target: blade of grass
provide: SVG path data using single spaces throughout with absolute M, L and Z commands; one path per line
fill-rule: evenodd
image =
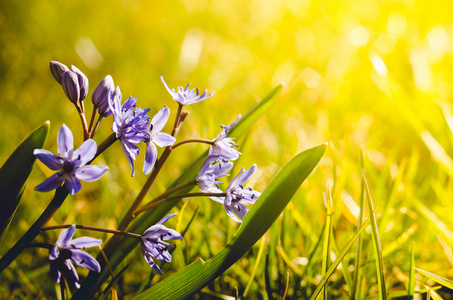
M 265 264 L 265 280 L 266 292 L 269 300 L 274 300 L 272 293 L 272 289 L 270 280 L 269 263 L 269 254 L 266 255 Z
M 382 248 L 378 232 L 378 227 L 375 214 L 374 209 L 369 189 L 365 175 L 363 175 L 367 197 L 371 223 L 374 250 L 375 254 L 377 273 L 378 284 L 380 299 L 387 299 L 387 292 L 385 279 L 383 258 L 382 255 Z
M 415 263 L 414 254 L 414 243 L 412 243 L 411 254 L 410 267 L 409 274 L 408 293 L 407 292 L 408 299 L 412 299 L 415 291 L 415 271 L 414 267 Z
M 245 298 L 249 290 L 254 278 L 259 265 L 260 265 L 261 259 L 263 255 L 265 246 L 265 237 L 264 235 L 261 239 L 260 246 L 257 257 L 255 263 L 255 265 L 252 271 L 251 277 L 248 283 L 247 284 L 243 294 L 244 299 Z
M 329 268 L 326 273 L 322 278 L 320 282 L 314 292 L 310 298 L 310 300 L 315 300 L 330 277 L 341 262 L 347 253 L 354 244 L 363 231 L 366 227 L 367 225 L 369 220 L 367 219 L 362 226 L 356 233 L 349 241 L 335 260 Z
M 324 276 L 327 271 L 330 259 L 330 244 L 331 242 L 332 228 L 333 202 L 331 196 L 331 192 L 328 188 L 326 193 L 325 198 L 327 208 L 326 213 L 326 223 L 325 228 L 323 245 L 322 260 L 321 275 Z M 327 287 L 323 287 L 323 292 L 322 299 L 328 299 L 328 292 Z
M 416 270 L 420 273 L 429 278 L 433 280 L 439 284 L 443 286 L 453 290 L 453 281 L 450 280 L 433 273 L 417 268 L 413 268 Z

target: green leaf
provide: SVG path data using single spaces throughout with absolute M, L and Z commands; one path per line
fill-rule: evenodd
M 229 136 L 237 139 L 244 133 L 261 117 L 277 98 L 280 93 L 283 86 L 281 84 L 276 87 L 238 121 L 235 126 L 230 129 Z M 144 213 L 131 225 L 128 231 L 140 234 L 144 232 L 148 227 L 156 223 L 166 215 L 180 201 L 173 201 L 159 206 Z M 132 250 L 138 245 L 138 240 L 126 238 L 121 238 L 108 260 L 114 270 Z M 78 292 L 79 295 L 86 298 L 106 280 L 109 275 L 108 271 L 103 269 L 100 274 L 95 272 L 91 272 L 83 284 Z M 169 189 L 178 185 L 192 180 L 196 177 L 201 165 L 208 154 L 204 153 L 191 164 L 185 171 L 169 188 Z M 177 195 L 189 192 L 194 187 L 184 188 L 171 195 Z
M 301 153 L 294 158 L 287 164 L 283 168 L 269 185 L 245 217 L 239 230 L 235 236 L 222 250 L 209 260 L 205 262 L 198 260 L 180 271 L 167 278 L 137 297 L 137 299 L 186 299 L 201 289 L 224 272 L 250 249 L 264 234 L 278 217 L 296 192 L 299 187 L 317 165 L 325 152 L 327 144 L 322 145 L 312 148 Z
M 409 277 L 408 290 L 408 294 L 407 292 L 408 299 L 411 299 L 414 294 L 415 290 L 415 271 L 414 264 L 415 266 L 414 249 L 414 243 L 412 243 L 411 254 L 410 266 Z
M 42 148 L 48 136 L 50 126 L 50 122 L 48 121 L 30 133 L 21 143 L 11 155 L 0 169 L 0 207 L 3 207 L 0 211 L 0 244 L 1 244 L 5 236 L 9 226 L 13 218 L 33 167 L 35 160 L 35 156 L 33 155 L 33 151 L 38 148 Z
M 420 273 L 433 280 L 439 284 L 443 286 L 453 290 L 453 281 L 450 280 L 435 274 L 421 269 L 415 268 L 413 269 L 417 270 Z
M 311 297 L 310 300 L 315 300 L 323 288 L 327 281 L 336 269 L 350 249 L 366 227 L 368 223 L 369 220 L 366 220 L 354 236 L 350 240 L 329 268 L 326 273 L 321 280 Z

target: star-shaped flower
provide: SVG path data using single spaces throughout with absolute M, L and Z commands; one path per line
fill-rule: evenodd
M 172 258 L 170 253 L 167 251 L 168 247 L 172 247 L 172 245 L 162 240 L 175 240 L 182 239 L 182 237 L 179 233 L 172 229 L 167 228 L 163 224 L 169 219 L 176 215 L 176 213 L 173 214 L 168 215 L 156 224 L 147 229 L 143 234 L 140 239 L 140 248 L 143 255 L 148 264 L 159 274 L 162 275 L 162 271 L 152 258 L 153 257 L 161 261 L 171 262 Z
M 144 140 L 147 145 L 144 165 L 143 170 L 144 174 L 146 175 L 150 173 L 156 161 L 157 157 L 157 149 L 156 144 L 160 147 L 164 147 L 168 146 L 173 145 L 176 140 L 174 137 L 169 134 L 161 132 L 161 131 L 167 122 L 169 117 L 170 112 L 169 107 L 165 106 L 152 118 L 150 126 L 145 132 L 147 136 Z
M 218 184 L 223 182 L 216 180 L 221 177 L 228 176 L 230 175 L 225 173 L 230 171 L 234 164 L 230 162 L 217 156 L 208 156 L 202 165 L 198 174 L 196 178 L 197 184 L 202 192 L 207 193 L 223 193 L 223 191 L 219 188 Z M 210 196 L 209 198 L 217 202 L 224 203 L 224 197 L 220 197 Z
M 116 92 L 114 93 L 109 93 L 109 104 L 110 108 L 113 113 L 113 118 L 114 122 L 112 128 L 112 130 L 116 133 L 116 137 L 120 139 L 123 150 L 130 165 L 132 170 L 132 176 L 134 176 L 135 172 L 133 161 L 135 160 L 135 156 L 139 154 L 139 149 L 137 145 L 148 137 L 145 132 L 148 130 L 149 118 L 147 115 L 149 108 L 145 109 L 136 108 L 137 99 L 133 97 L 129 97 L 121 106 L 121 92 Z
M 35 149 L 33 153 L 37 158 L 49 168 L 58 172 L 51 176 L 39 185 L 35 187 L 35 190 L 45 192 L 58 188 L 64 182 L 71 195 L 77 193 L 81 188 L 80 180 L 90 182 L 98 180 L 108 169 L 108 167 L 85 165 L 94 158 L 97 150 L 97 146 L 95 141 L 91 139 L 86 140 L 77 150 L 73 151 L 73 136 L 71 131 L 64 123 L 58 133 L 57 145 L 58 156 L 44 149 Z
M 238 222 L 242 222 L 242 220 L 248 211 L 248 206 L 252 205 L 262 194 L 250 188 L 246 188 L 242 185 L 251 177 L 256 170 L 256 164 L 253 164 L 247 171 L 243 167 L 238 175 L 231 181 L 227 188 L 226 193 L 226 197 L 224 205 L 227 213 L 232 219 Z
M 215 92 L 210 92 L 212 93 L 207 94 L 207 88 L 200 96 L 198 88 L 190 90 L 188 87 L 189 87 L 190 83 L 184 88 L 181 86 L 177 88 L 177 92 L 175 89 L 170 89 L 166 83 L 165 82 L 163 76 L 161 76 L 161 80 L 163 84 L 172 97 L 175 101 L 182 105 L 187 105 L 191 104 L 196 103 L 209 98 L 214 95 Z
M 102 240 L 96 239 L 89 237 L 82 237 L 72 240 L 76 227 L 75 224 L 62 231 L 56 243 L 49 252 L 50 266 L 51 274 L 58 284 L 60 282 L 62 274 L 68 283 L 78 288 L 80 288 L 79 278 L 77 273 L 73 264 L 75 264 L 99 273 L 101 268 L 97 260 L 90 255 L 80 250 L 90 247 L 94 247 L 102 244 Z
M 218 135 L 213 141 L 213 145 L 209 148 L 209 156 L 218 156 L 226 159 L 233 160 L 238 159 L 241 153 L 233 148 L 238 146 L 233 142 L 233 138 L 227 138 L 230 128 L 232 127 L 237 123 L 241 116 L 240 114 L 239 117 L 229 125 L 221 125 L 222 131 Z

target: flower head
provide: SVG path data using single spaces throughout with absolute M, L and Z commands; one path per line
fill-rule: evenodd
M 82 237 L 72 240 L 76 227 L 75 224 L 62 231 L 56 243 L 49 252 L 50 266 L 51 275 L 55 279 L 57 283 L 60 283 L 62 273 L 68 283 L 80 289 L 79 279 L 78 275 L 73 264 L 80 266 L 99 273 L 101 268 L 98 262 L 90 255 L 80 250 L 85 248 L 97 246 L 102 244 L 102 240 L 96 239 L 89 237 Z
M 160 147 L 164 147 L 168 146 L 173 145 L 176 140 L 174 137 L 166 133 L 161 132 L 167 121 L 169 117 L 170 112 L 169 107 L 165 106 L 152 118 L 150 126 L 145 132 L 147 136 L 144 140 L 147 145 L 146 151 L 145 160 L 143 171 L 145 175 L 150 173 L 156 161 L 157 157 L 157 149 L 156 144 Z
M 238 222 L 242 222 L 242 220 L 248 211 L 248 206 L 254 203 L 262 194 L 250 188 L 246 188 L 242 185 L 251 177 L 256 170 L 256 164 L 253 164 L 247 171 L 243 167 L 238 175 L 232 180 L 227 188 L 226 193 L 226 197 L 224 205 L 227 213 L 232 219 Z
M 112 130 L 116 133 L 116 137 L 121 140 L 122 148 L 131 167 L 132 171 L 132 176 L 134 176 L 135 172 L 133 161 L 135 160 L 135 156 L 139 154 L 139 149 L 137 145 L 148 137 L 145 132 L 148 130 L 149 119 L 151 119 L 146 115 L 150 108 L 144 109 L 136 108 L 137 99 L 133 97 L 129 97 L 121 106 L 121 93 L 109 93 L 109 105 L 110 109 L 113 113 L 113 118 L 114 122 L 112 128 Z
M 173 245 L 163 241 L 166 240 L 175 240 L 182 239 L 182 237 L 179 233 L 172 229 L 167 228 L 163 225 L 167 220 L 176 215 L 176 213 L 173 214 L 168 215 L 156 224 L 147 229 L 143 234 L 140 239 L 140 248 L 143 255 L 148 264 L 159 274 L 162 275 L 162 271 L 152 258 L 153 257 L 161 261 L 171 262 L 172 257 L 171 256 L 167 249 Z
M 222 183 L 216 179 L 222 177 L 230 175 L 225 173 L 230 171 L 233 165 L 234 164 L 224 159 L 217 156 L 208 156 L 202 165 L 198 174 L 196 178 L 197 183 L 200 189 L 205 193 L 223 193 L 223 191 L 219 188 L 218 183 Z M 217 202 L 224 203 L 224 197 L 220 197 L 210 196 L 210 200 L 211 199 Z
M 165 82 L 163 76 L 161 76 L 161 80 L 163 84 L 172 97 L 175 101 L 182 105 L 187 105 L 191 104 L 196 103 L 209 98 L 214 95 L 215 92 L 210 92 L 212 93 L 208 94 L 206 89 L 200 96 L 198 88 L 190 90 L 189 88 L 188 88 L 190 84 L 189 84 L 184 88 L 180 86 L 176 92 L 174 89 L 170 89 L 166 83 Z
M 209 151 L 209 155 L 216 156 L 231 160 L 235 160 L 239 157 L 241 153 L 233 148 L 238 146 L 233 142 L 233 138 L 227 138 L 230 128 L 232 127 L 237 123 L 241 116 L 240 114 L 239 117 L 229 125 L 221 125 L 222 131 L 218 135 L 213 141 L 213 145 L 211 146 Z
M 95 141 L 91 139 L 86 140 L 77 150 L 73 151 L 73 136 L 71 131 L 64 123 L 59 131 L 57 140 L 58 146 L 58 155 L 55 155 L 48 151 L 43 149 L 35 149 L 33 153 L 37 158 L 49 168 L 56 171 L 58 171 L 36 187 L 35 190 L 45 192 L 58 188 L 64 182 L 71 195 L 77 193 L 81 188 L 80 180 L 90 182 L 98 180 L 108 169 L 108 167 L 85 165 L 94 158 L 97 150 L 97 146 Z

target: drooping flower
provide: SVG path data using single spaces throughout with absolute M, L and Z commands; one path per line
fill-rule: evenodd
M 254 204 L 257 199 L 261 196 L 261 193 L 254 190 L 250 188 L 246 188 L 242 185 L 251 177 L 256 170 L 256 164 L 253 164 L 247 171 L 243 167 L 238 175 L 231 181 L 227 188 L 226 192 L 226 196 L 224 205 L 227 213 L 232 219 L 238 222 L 243 222 L 241 221 L 249 210 L 248 206 Z
M 175 89 L 170 89 L 166 83 L 165 82 L 163 76 L 161 76 L 161 80 L 163 84 L 172 97 L 175 101 L 182 105 L 187 105 L 191 104 L 196 103 L 209 98 L 214 95 L 215 92 L 210 92 L 212 93 L 207 94 L 207 88 L 200 96 L 198 88 L 190 90 L 189 88 L 188 88 L 190 84 L 189 84 L 184 88 L 181 86 L 177 88 L 176 92 Z
M 207 193 L 223 193 L 218 184 L 222 183 L 216 179 L 226 176 L 230 176 L 226 172 L 230 171 L 234 164 L 226 160 L 217 156 L 208 156 L 202 165 L 198 174 L 196 178 L 197 184 L 202 192 Z M 225 199 L 226 198 L 222 197 L 210 196 L 209 198 L 217 202 L 224 203 Z
M 147 229 L 143 234 L 140 239 L 140 248 L 143 255 L 148 264 L 159 274 L 162 275 L 162 271 L 152 258 L 153 257 L 161 261 L 171 262 L 172 257 L 167 248 L 173 246 L 163 240 L 175 240 L 182 239 L 182 237 L 179 233 L 172 229 L 170 229 L 163 225 L 166 221 L 176 215 L 175 213 L 165 217 L 156 224 Z
M 68 228 L 62 231 L 56 243 L 49 252 L 50 266 L 50 271 L 53 278 L 60 284 L 61 276 L 62 274 L 68 283 L 76 287 L 77 289 L 80 288 L 79 278 L 74 266 L 74 264 L 99 273 L 101 268 L 97 260 L 87 253 L 80 250 L 85 248 L 94 247 L 102 244 L 102 240 L 96 239 L 89 237 L 81 237 L 72 240 L 76 227 L 74 224 Z
M 150 108 L 144 109 L 136 108 L 137 99 L 131 96 L 121 105 L 120 98 L 121 100 L 121 93 L 109 93 L 109 104 L 110 108 L 113 113 L 113 119 L 114 121 L 112 129 L 116 134 L 116 138 L 120 138 L 123 150 L 130 165 L 132 170 L 132 176 L 134 176 L 135 172 L 133 161 L 135 160 L 135 156 L 139 154 L 139 149 L 137 145 L 135 145 L 146 139 L 149 136 L 145 133 L 148 129 L 149 117 L 146 115 Z
M 240 114 L 239 117 L 229 125 L 221 125 L 222 131 L 218 135 L 213 141 L 213 145 L 209 148 L 209 155 L 216 156 L 231 160 L 236 160 L 242 154 L 233 148 L 238 146 L 233 142 L 233 138 L 227 138 L 230 128 L 232 127 L 237 123 L 241 116 Z
M 58 172 L 48 178 L 42 183 L 35 187 L 35 190 L 45 192 L 58 188 L 64 182 L 71 195 L 77 193 L 81 188 L 80 180 L 90 182 L 98 180 L 108 169 L 108 167 L 85 165 L 94 158 L 97 150 L 97 146 L 95 141 L 91 139 L 86 140 L 77 150 L 73 151 L 73 136 L 71 131 L 64 123 L 58 133 L 57 145 L 58 155 L 53 154 L 47 150 L 41 149 L 34 149 L 34 155 L 49 168 Z
M 176 140 L 174 137 L 169 134 L 161 132 L 163 128 L 168 120 L 170 112 L 169 108 L 165 105 L 153 118 L 149 127 L 146 132 L 147 136 L 144 141 L 147 145 L 144 166 L 143 171 L 145 175 L 150 173 L 156 161 L 157 157 L 157 149 L 156 144 L 160 147 L 164 147 L 168 146 L 173 145 Z

